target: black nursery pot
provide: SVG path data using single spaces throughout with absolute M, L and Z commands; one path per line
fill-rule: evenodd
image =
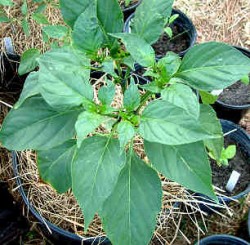
M 19 96 L 22 90 L 27 75 L 20 76 L 18 73 L 19 62 L 20 60 L 20 56 L 14 54 L 6 53 L 8 54 L 3 53 L 0 57 L 0 92 L 2 92 L 16 99 L 18 99 Z
M 250 164 L 249 159 L 250 161 L 250 138 L 248 134 L 242 128 L 235 124 L 229 121 L 221 119 L 220 121 L 221 123 L 222 129 L 224 134 L 229 133 L 226 137 L 237 144 L 237 147 L 239 147 L 241 151 L 244 155 L 245 156 L 246 164 Z M 219 210 L 220 208 L 219 206 L 215 206 L 213 201 L 206 196 L 199 194 L 195 193 L 194 195 L 197 199 L 202 201 L 202 202 L 206 204 L 199 204 L 200 209 L 205 212 L 209 214 L 212 214 L 215 210 Z M 219 202 L 221 204 L 228 204 L 233 200 L 238 200 L 250 193 L 250 181 L 247 186 L 246 186 L 244 190 L 232 196 L 227 197 L 225 196 L 218 196 Z
M 69 245 L 97 245 L 101 244 L 106 245 L 111 245 L 110 241 L 105 237 L 95 237 L 87 238 L 81 237 L 75 234 L 65 230 L 53 224 L 40 215 L 30 202 L 27 197 L 25 190 L 23 186 L 21 178 L 19 174 L 19 165 L 17 155 L 13 150 L 12 154 L 13 164 L 14 173 L 19 192 L 27 208 L 31 213 L 37 221 L 43 232 L 47 238 L 56 244 Z
M 124 21 L 126 21 L 130 15 L 134 13 L 136 9 L 140 4 L 142 0 L 137 0 L 139 1 L 135 3 L 127 7 L 126 7 L 122 10 L 123 12 L 124 17 Z
M 197 38 L 197 34 L 196 29 L 192 22 L 184 13 L 179 10 L 173 9 L 171 15 L 178 14 L 179 16 L 174 22 L 171 26 L 176 26 L 179 32 L 179 34 L 183 34 L 187 40 L 187 48 L 184 50 L 182 50 L 177 54 L 181 57 L 183 57 L 188 50 L 192 47 L 193 47 L 195 43 Z M 126 32 L 130 32 L 130 24 L 134 16 L 134 13 L 127 18 L 127 19 L 124 25 L 124 27 L 123 31 Z M 157 55 L 157 58 L 160 58 L 164 56 L 165 55 Z M 172 50 L 167 50 L 170 51 Z
M 198 244 L 197 242 L 196 245 L 248 245 L 250 244 L 246 241 L 240 238 L 234 236 L 223 234 L 219 235 L 214 235 L 206 237 L 200 240 Z
M 249 103 L 241 105 L 235 105 L 228 102 L 223 102 L 222 100 L 218 99 L 213 106 L 217 114 L 218 118 L 229 120 L 233 122 L 237 123 L 240 121 L 243 111 L 246 110 L 250 108 L 250 104 Z M 250 58 L 250 51 L 241 47 L 233 46 L 243 54 L 249 58 Z

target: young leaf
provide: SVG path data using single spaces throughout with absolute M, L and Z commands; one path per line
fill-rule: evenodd
M 27 19 L 25 18 L 21 21 L 21 25 L 25 35 L 28 37 L 30 36 L 30 27 Z
M 40 56 L 40 50 L 33 48 L 26 50 L 22 55 L 20 64 L 18 70 L 19 75 L 22 75 L 29 72 L 34 70 L 38 65 L 38 61 L 37 60 Z
M 0 23 L 9 22 L 11 22 L 11 19 L 8 18 L 3 10 L 0 9 Z
M 145 150 L 147 155 L 153 166 L 167 178 L 172 180 L 176 182 L 193 191 L 201 193 L 208 196 L 213 199 L 217 200 L 212 187 L 212 175 L 209 161 L 208 160 L 204 145 L 202 141 L 197 142 L 189 144 L 179 145 L 166 145 L 144 141 Z M 195 154 L 190 154 L 191 151 Z
M 203 130 L 198 120 L 191 116 L 186 110 L 171 103 L 167 101 L 160 100 L 156 101 L 150 102 L 142 114 L 139 128 L 139 132 L 142 137 L 148 141 L 153 142 L 169 145 L 178 145 L 191 143 L 207 139 L 216 138 L 222 135 L 212 134 Z
M 68 27 L 61 25 L 47 25 L 49 26 L 44 26 L 42 29 L 42 31 L 46 33 L 48 37 L 53 38 L 59 39 L 65 37 L 68 33 Z
M 26 99 L 31 97 L 40 93 L 40 87 L 38 81 L 38 72 L 31 72 L 28 76 L 25 81 L 24 86 L 18 101 L 17 102 L 14 107 L 16 109 L 17 109 L 23 104 Z
M 130 111 L 132 111 L 136 109 L 140 104 L 140 94 L 137 86 L 134 82 L 132 78 L 129 86 L 125 92 L 124 95 L 123 103 L 125 108 Z
M 165 33 L 167 34 L 169 38 L 172 38 L 173 34 L 172 29 L 169 27 L 165 27 L 167 28 L 164 28 Z
M 40 13 L 34 13 L 32 16 L 33 19 L 39 24 L 49 24 L 49 22 L 47 18 L 44 14 Z
M 99 114 L 92 112 L 84 111 L 79 115 L 75 125 L 75 127 L 77 135 L 77 146 L 79 149 L 82 143 L 82 142 L 86 136 L 97 128 L 100 124 L 106 120 L 107 120 L 106 117 L 103 116 Z
M 186 85 L 179 83 L 175 83 L 164 89 L 161 93 L 161 95 L 162 99 L 167 101 L 177 106 L 182 108 L 189 114 L 196 119 L 200 118 L 199 117 L 199 111 L 200 111 L 199 107 L 199 103 L 198 99 L 196 95 L 192 89 Z
M 112 102 L 115 95 L 115 86 L 112 81 L 108 80 L 107 81 L 107 86 L 103 86 L 99 89 L 98 94 L 98 99 L 101 101 L 102 105 L 107 105 L 109 106 Z
M 224 150 L 223 155 L 226 159 L 231 159 L 235 156 L 236 152 L 236 145 L 230 145 Z
M 250 79 L 249 75 L 246 75 L 241 78 L 241 82 L 245 84 L 246 85 L 248 85 L 250 81 Z
M 218 96 L 212 94 L 208 92 L 200 90 L 199 93 L 201 97 L 202 103 L 207 105 L 212 104 L 214 104 L 216 101 L 218 97 Z
M 174 22 L 179 16 L 179 14 L 175 14 L 171 16 L 170 17 L 168 21 L 168 24 L 170 24 Z
M 117 131 L 119 136 L 120 146 L 122 149 L 125 148 L 126 144 L 134 137 L 135 133 L 136 133 L 134 128 L 132 124 L 128 121 L 123 121 L 118 124 Z
M 128 51 L 136 62 L 143 66 L 150 67 L 148 66 L 153 66 L 155 62 L 155 53 L 152 47 L 144 40 L 135 34 L 127 33 L 117 33 L 113 34 L 109 34 L 115 37 L 121 39 L 125 46 Z
M 21 7 L 21 11 L 24 16 L 27 16 L 28 12 L 28 8 L 27 1 L 25 0 L 23 0 L 23 3 Z
M 18 109 L 12 109 L 5 119 L 0 132 L 0 141 L 2 142 L 3 146 L 11 150 L 24 150 L 28 149 L 41 150 L 49 149 L 58 145 L 72 138 L 75 132 L 74 125 L 78 116 L 80 111 L 75 109 L 71 110 L 58 112 L 48 105 L 41 97 L 36 96 L 27 99 Z
M 152 44 L 156 42 L 161 35 L 164 29 L 165 24 L 165 20 L 168 19 L 171 13 L 172 9 L 173 0 L 143 0 L 142 2 L 137 8 L 135 12 L 135 16 L 131 25 L 131 29 L 132 33 L 136 34 L 147 42 L 147 43 Z
M 164 77 L 166 80 L 166 82 L 177 72 L 181 64 L 181 60 L 179 56 L 176 54 L 172 52 L 167 52 L 167 54 L 157 62 L 157 68 L 158 66 L 161 70 L 161 77 L 165 76 Z
M 10 7 L 14 6 L 14 5 L 13 1 L 9 0 L 0 0 L 0 5 L 5 6 L 10 6 Z
M 85 139 L 82 143 L 81 148 L 77 152 L 72 165 L 72 186 L 73 192 L 84 214 L 85 229 L 86 231 L 88 227 L 96 212 L 99 212 L 104 202 L 112 192 L 117 181 L 119 174 L 125 163 L 125 154 L 120 154 L 119 143 L 117 139 L 108 138 L 106 137 L 95 136 Z
M 64 21 L 72 28 L 73 28 L 74 24 L 77 19 L 86 9 L 90 4 L 93 4 L 93 0 L 83 0 L 85 1 L 79 0 L 60 0 L 60 6 Z
M 183 59 L 179 70 L 176 76 L 183 79 L 191 86 L 199 90 L 211 91 L 217 89 L 222 89 L 234 83 L 242 78 L 246 74 L 250 73 L 250 59 L 244 55 L 236 49 L 230 46 L 223 43 L 211 42 L 206 43 L 197 45 L 191 49 L 186 54 Z
M 161 200 L 162 196 L 161 183 L 156 171 L 146 164 L 133 153 L 127 156 L 127 162 L 120 175 L 116 185 L 111 194 L 105 202 L 102 209 L 101 216 L 105 230 L 109 239 L 111 240 L 112 244 L 127 245 L 144 245 L 149 243 L 156 225 L 156 216 L 161 208 Z
M 34 14 L 40 14 L 44 12 L 46 10 L 47 6 L 45 3 L 44 4 L 40 4 L 35 11 Z
M 68 189 L 72 187 L 71 171 L 71 167 L 72 159 L 76 149 L 76 140 L 69 140 L 62 144 L 51 149 L 42 151 L 38 151 L 38 155 L 37 162 L 39 173 L 41 177 L 44 181 L 48 183 L 56 189 L 60 193 L 65 193 Z
M 223 147 L 224 143 L 222 130 L 220 122 L 217 117 L 215 112 L 210 105 L 202 105 L 201 103 L 200 108 L 200 116 L 199 120 L 202 127 L 208 134 L 215 134 L 221 136 L 215 139 L 208 139 L 204 140 L 205 145 L 214 156 L 215 160 L 219 161 Z

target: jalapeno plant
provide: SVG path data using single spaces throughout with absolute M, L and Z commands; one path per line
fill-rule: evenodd
M 217 199 L 212 187 L 211 170 L 207 155 L 211 153 L 215 159 L 220 160 L 223 147 L 223 135 L 219 121 L 209 103 L 212 99 L 209 91 L 226 88 L 250 72 L 250 60 L 232 47 L 222 43 L 212 42 L 196 45 L 181 59 L 174 53 L 168 52 L 165 57 L 156 62 L 154 50 L 151 46 L 164 31 L 165 25 L 170 17 L 173 0 L 143 0 L 135 13 L 130 33 L 122 33 L 123 25 L 123 16 L 117 0 L 60 0 L 60 7 L 65 22 L 71 30 L 71 41 L 61 47 L 55 48 L 43 54 L 25 55 L 22 60 L 22 70 L 30 71 L 37 67 L 36 71 L 31 72 L 27 78 L 19 100 L 4 120 L 0 134 L 1 143 L 6 148 L 19 151 L 30 149 L 37 151 L 37 159 L 39 172 L 43 180 L 51 185 L 61 194 L 71 188 L 84 214 L 84 227 L 86 231 L 96 213 L 100 216 L 105 232 L 113 244 L 121 245 L 136 244 L 148 244 L 152 236 L 156 223 L 156 216 L 161 211 L 162 191 L 159 173 L 193 191 L 202 193 L 215 200 Z M 107 82 L 98 90 L 98 102 L 94 97 L 94 91 L 90 81 L 92 70 L 103 72 Z M 141 85 L 135 82 L 131 73 L 135 63 L 139 63 L 147 71 L 143 74 L 150 78 L 150 83 Z M 133 147 L 134 137 L 143 138 L 145 153 L 150 161 L 146 162 L 138 156 Z M 119 109 L 112 107 L 116 86 L 121 86 L 123 102 Z M 105 134 L 95 130 L 101 125 L 106 128 Z M 195 92 L 200 93 L 204 103 L 200 103 Z

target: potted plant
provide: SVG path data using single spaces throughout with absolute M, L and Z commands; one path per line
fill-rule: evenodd
M 155 23 L 151 22 L 153 26 L 150 26 L 146 23 L 147 28 L 151 28 L 147 32 L 152 33 L 152 35 L 145 33 L 145 24 L 148 20 L 148 16 L 156 14 L 154 9 L 152 8 L 149 13 L 145 13 L 144 11 L 146 3 L 142 2 L 141 6 L 136 9 L 135 13 L 131 14 L 127 19 L 124 26 L 124 31 L 133 33 L 141 35 L 146 41 L 152 45 L 158 58 L 164 57 L 168 51 L 172 51 L 179 54 L 181 57 L 194 45 L 196 41 L 197 35 L 195 27 L 192 22 L 184 13 L 179 10 L 172 9 L 171 12 L 162 13 L 164 14 L 165 23 L 160 25 L 164 25 L 164 28 L 155 28 Z M 167 1 L 163 4 L 169 4 L 169 7 L 174 1 Z M 161 6 L 161 3 L 158 4 Z
M 211 151 L 218 162 L 223 148 L 223 136 L 220 124 L 211 106 L 199 103 L 191 88 L 206 91 L 225 88 L 242 77 L 250 71 L 250 60 L 235 49 L 223 43 L 211 42 L 198 45 L 189 50 L 182 60 L 178 55 L 170 52 L 156 63 L 155 52 L 149 43 L 145 41 L 144 36 L 151 36 L 153 40 L 162 32 L 167 17 L 165 13 L 171 13 L 172 1 L 154 1 L 144 0 L 140 7 L 144 13 L 153 13 L 145 24 L 144 33 L 122 33 L 123 23 L 123 16 L 117 0 L 98 0 L 94 3 L 89 1 L 71 1 L 70 7 L 66 4 L 67 0 L 61 0 L 61 9 L 65 22 L 73 29 L 71 42 L 61 47 L 55 48 L 37 57 L 25 55 L 22 59 L 23 64 L 28 64 L 27 71 L 33 70 L 38 65 L 39 69 L 28 76 L 19 100 L 4 120 L 0 133 L 1 144 L 8 149 L 19 151 L 30 149 L 37 151 L 38 168 L 42 179 L 51 185 L 61 194 L 71 188 L 84 214 L 84 228 L 85 232 L 96 213 L 100 216 L 107 236 L 113 244 L 148 244 L 152 236 L 156 222 L 156 216 L 161 209 L 162 193 L 161 182 L 157 173 L 163 174 L 167 178 L 175 181 L 194 191 L 202 193 L 217 201 L 212 185 L 211 170 L 206 153 Z M 146 92 L 141 94 L 138 87 L 131 75 L 131 69 L 135 62 L 147 68 L 148 74 L 154 79 L 142 87 Z M 104 73 L 105 83 L 97 92 L 97 98 L 90 83 L 90 74 L 93 69 Z M 150 161 L 146 162 L 138 157 L 133 147 L 133 138 L 138 135 L 144 141 L 145 153 Z M 117 87 L 120 87 L 122 103 L 118 108 L 111 106 Z M 160 93 L 162 98 L 153 100 L 155 93 Z M 151 27 L 154 22 L 157 32 L 152 33 Z M 105 131 L 95 131 L 101 124 Z
M 220 90 L 212 91 L 212 94 L 217 95 L 217 99 L 214 105 L 214 109 L 215 109 L 217 113 L 217 117 L 232 121 L 238 124 L 244 112 L 250 109 L 250 101 L 249 97 L 250 89 L 249 78 L 249 74 L 247 74 L 240 82 L 240 80 L 233 84 L 227 88 Z M 234 47 L 237 48 L 244 55 L 249 58 L 250 58 L 250 51 L 246 49 L 239 47 Z

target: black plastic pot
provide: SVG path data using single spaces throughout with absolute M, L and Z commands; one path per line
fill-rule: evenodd
M 172 15 L 177 14 L 180 16 L 174 21 L 174 25 L 177 25 L 181 31 L 182 29 L 184 33 L 185 30 L 187 30 L 187 34 L 189 38 L 188 42 L 189 46 L 186 50 L 184 50 L 179 53 L 178 53 L 180 57 L 183 57 L 188 50 L 192 47 L 193 47 L 196 41 L 197 37 L 197 33 L 195 27 L 192 22 L 184 13 L 179 10 L 173 9 L 172 11 Z M 124 25 L 124 27 L 123 31 L 126 32 L 130 32 L 130 23 L 134 16 L 134 13 L 127 18 L 127 19 Z M 161 58 L 161 56 L 156 56 L 159 58 Z
M 234 236 L 223 234 L 219 235 L 215 235 L 209 236 L 200 240 L 196 245 L 231 245 L 248 245 L 250 244 L 246 241 L 240 238 Z
M 127 7 L 126 7 L 122 10 L 123 12 L 124 17 L 124 21 L 126 21 L 129 16 L 133 13 L 134 13 L 136 9 L 140 4 L 142 0 L 138 0 L 138 2 L 131 5 Z
M 223 133 L 225 134 L 230 132 L 232 132 L 226 136 L 232 140 L 232 141 L 237 142 L 237 144 L 240 148 L 242 152 L 244 152 L 246 159 L 250 159 L 250 138 L 248 134 L 242 128 L 235 124 L 229 121 L 221 119 L 220 121 L 222 126 Z M 211 199 L 203 195 L 195 193 L 194 195 L 197 199 L 202 201 L 206 203 L 206 206 L 205 204 L 201 204 L 199 205 L 200 209 L 210 214 L 214 212 L 214 210 L 219 210 L 220 208 L 221 207 L 214 206 L 214 202 L 210 201 Z M 236 195 L 229 197 L 222 196 L 218 196 L 218 197 L 220 204 L 228 204 L 233 200 L 238 200 L 250 193 L 250 183 L 249 183 L 245 190 L 241 192 Z M 250 162 L 246 162 L 246 164 L 250 164 Z
M 234 122 L 237 123 L 240 121 L 243 111 L 248 109 L 250 108 L 250 104 L 240 105 L 234 105 L 222 102 L 223 101 L 217 100 L 213 106 L 219 118 L 229 120 Z M 237 49 L 243 53 L 241 54 L 243 54 L 249 58 L 250 58 L 250 50 L 245 49 L 241 47 L 235 46 L 233 46 Z
M 106 245 L 111 245 L 110 241 L 105 237 L 95 237 L 87 238 L 81 237 L 75 234 L 68 231 L 64 230 L 57 226 L 51 223 L 41 216 L 37 211 L 32 205 L 28 199 L 22 183 L 21 177 L 19 175 L 19 165 L 17 156 L 16 152 L 12 152 L 13 165 L 14 173 L 19 192 L 27 208 L 35 218 L 43 231 L 46 237 L 57 244 L 68 245 L 97 245 L 101 244 Z
M 18 69 L 20 58 L 20 56 L 16 55 L 14 52 L 11 40 L 10 38 L 4 38 L 4 40 L 6 52 L 1 54 L 0 57 L 0 92 L 4 92 L 9 94 L 16 98 L 18 98 L 20 94 L 24 84 L 25 78 L 26 80 L 27 75 L 20 76 L 18 73 Z

